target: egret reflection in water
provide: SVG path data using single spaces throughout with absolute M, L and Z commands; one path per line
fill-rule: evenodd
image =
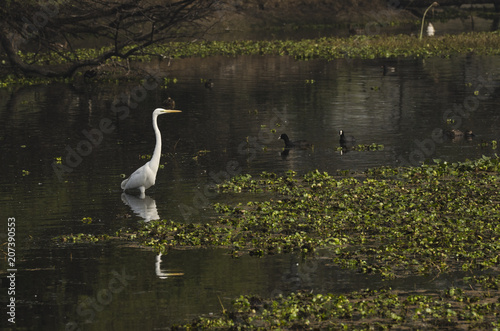
M 169 277 L 176 276 L 182 276 L 185 274 L 183 273 L 174 273 L 162 272 L 161 268 L 162 258 L 161 260 L 162 255 L 160 252 L 156 257 L 155 268 L 155 272 L 157 276 L 161 279 L 165 279 Z
M 131 195 L 126 193 L 122 193 L 121 197 L 123 202 L 131 208 L 133 212 L 147 222 L 154 220 L 160 219 L 157 209 L 155 200 L 148 196 L 139 196 Z

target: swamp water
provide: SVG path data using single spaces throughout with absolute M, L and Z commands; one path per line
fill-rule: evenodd
M 6 240 L 8 218 L 15 218 L 16 328 L 23 329 L 154 329 L 189 321 L 200 314 L 216 313 L 230 306 L 230 300 L 242 294 L 274 295 L 302 289 L 339 293 L 370 287 L 390 286 L 403 290 L 433 290 L 445 288 L 464 275 L 442 275 L 437 278 L 415 276 L 386 282 L 377 276 L 361 274 L 332 265 L 327 251 L 317 259 L 301 260 L 300 255 L 286 254 L 258 258 L 246 256 L 234 259 L 223 249 L 174 250 L 163 256 L 120 242 L 89 244 L 63 244 L 52 241 L 55 236 L 73 233 L 110 233 L 154 216 L 185 222 L 208 222 L 216 216 L 206 203 L 218 202 L 235 203 L 237 197 L 215 194 L 210 187 L 232 174 L 296 171 L 301 174 L 316 169 L 334 174 L 339 170 L 359 170 L 379 166 L 417 165 L 425 159 L 457 161 L 495 154 L 490 141 L 499 139 L 498 91 L 500 58 L 465 56 L 450 59 L 366 60 L 310 61 L 298 62 L 286 57 L 221 57 L 154 62 L 144 65 L 144 70 L 155 73 L 161 86 L 167 80 L 166 88 L 152 88 L 154 84 L 135 82 L 106 85 L 82 82 L 0 90 L 1 199 L 0 206 L 2 243 Z M 163 136 L 163 155 L 156 185 L 146 192 L 145 201 L 121 194 L 120 181 L 144 163 L 155 147 L 150 113 L 170 95 L 183 112 L 159 117 L 158 123 Z M 340 129 L 356 137 L 356 144 L 380 144 L 383 150 L 338 152 Z M 283 151 L 283 141 L 277 139 L 281 133 L 287 133 L 291 139 L 305 139 L 315 146 L 311 149 Z M 447 139 L 436 135 L 439 129 L 471 129 L 476 135 L 473 140 Z M 6 257 L 0 264 L 3 298 L 8 289 Z M 204 88 L 203 79 L 213 79 L 213 89 Z M 54 171 L 53 164 L 58 158 L 63 165 Z M 384 72 L 383 65 L 396 68 Z

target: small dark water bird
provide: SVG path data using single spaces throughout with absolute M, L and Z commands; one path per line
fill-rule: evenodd
M 308 142 L 304 140 L 292 141 L 289 138 L 287 134 L 284 133 L 280 135 L 281 136 L 277 139 L 281 139 L 284 140 L 285 144 L 285 148 L 287 148 L 287 149 L 296 147 L 301 148 L 307 148 L 311 146 Z
M 467 130 L 463 131 L 456 129 L 451 129 L 453 130 L 447 130 L 443 133 L 451 139 L 464 138 L 468 140 L 472 139 L 475 135 L 471 130 Z
M 350 143 L 354 143 L 356 141 L 354 137 L 350 136 L 345 136 L 345 134 L 343 130 L 340 130 L 339 133 L 340 139 L 339 137 L 339 142 L 342 147 L 344 147 L 348 144 Z
M 214 84 L 212 79 L 208 79 L 205 83 L 205 88 L 210 89 L 214 87 Z
M 392 66 L 384 65 L 381 66 L 383 73 L 384 76 L 390 73 L 394 73 L 396 72 L 396 68 Z
M 97 70 L 93 69 L 91 69 L 87 70 L 84 74 L 84 79 L 91 79 L 95 77 L 96 77 L 97 73 Z
M 283 151 L 280 152 L 281 157 L 284 161 L 287 158 L 290 152 L 290 148 L 284 148 Z
M 163 101 L 165 109 L 170 110 L 174 110 L 175 108 L 175 101 L 170 97 L 169 97 L 165 100 Z
M 364 28 L 357 27 L 353 24 L 349 24 L 349 28 L 348 30 L 350 35 L 364 35 L 366 32 Z

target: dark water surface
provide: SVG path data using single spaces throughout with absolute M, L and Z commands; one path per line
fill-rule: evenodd
M 238 197 L 219 196 L 210 190 L 211 186 L 233 174 L 271 172 L 281 174 L 290 169 L 302 173 L 315 169 L 335 174 L 337 170 L 363 170 L 369 167 L 420 164 L 425 158 L 458 161 L 493 154 L 497 151 L 479 144 L 499 139 L 498 87 L 500 58 L 469 56 L 448 59 L 423 59 L 356 61 L 352 60 L 298 62 L 286 57 L 250 57 L 194 59 L 154 62 L 143 67 L 161 80 L 170 79 L 166 88 L 153 88 L 152 81 L 101 85 L 83 82 L 0 90 L 0 148 L 2 157 L 0 194 L 1 240 L 6 240 L 8 218 L 16 218 L 16 326 L 20 329 L 71 329 L 76 326 L 91 330 L 111 329 L 128 330 L 163 328 L 175 323 L 185 322 L 200 314 L 216 313 L 229 306 L 232 299 L 242 294 L 272 295 L 302 289 L 339 293 L 367 287 L 387 285 L 404 290 L 442 288 L 453 283 L 453 275 L 444 275 L 437 279 L 414 277 L 388 282 L 331 265 L 326 251 L 322 259 L 304 261 L 294 255 L 231 258 L 226 250 L 195 250 L 173 251 L 159 258 L 154 252 L 114 242 L 82 245 L 63 245 L 50 240 L 57 235 L 73 233 L 108 233 L 156 216 L 183 222 L 207 222 L 216 216 L 206 205 L 210 202 L 235 202 Z M 168 96 L 173 97 L 182 113 L 161 116 L 158 121 L 163 137 L 163 168 L 158 173 L 156 186 L 147 191 L 147 200 L 123 196 L 119 186 L 122 179 L 146 161 L 139 157 L 151 154 L 155 143 L 150 114 Z M 384 144 L 384 150 L 340 153 L 337 149 L 340 128 L 361 144 Z M 277 139 L 282 132 L 294 139 L 306 139 L 315 146 L 312 150 L 293 150 L 282 156 L 283 141 Z M 442 139 L 437 129 L 469 128 L 477 134 L 473 141 Z M 2 259 L 0 270 L 2 277 L 2 301 L 6 296 L 7 259 Z M 215 82 L 212 89 L 206 89 L 201 80 L 210 78 Z M 384 64 L 395 68 L 395 72 L 381 70 Z M 61 161 L 55 172 L 53 163 L 58 157 Z M 165 273 L 183 273 L 183 276 L 165 276 Z M 83 218 L 92 218 L 91 224 L 85 224 Z

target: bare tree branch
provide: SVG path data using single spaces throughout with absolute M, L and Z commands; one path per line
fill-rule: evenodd
M 223 2 L 219 0 L 82 0 L 63 1 L 49 0 L 42 1 L 26 0 L 11 0 L 0 7 L 0 43 L 10 64 L 25 75 L 40 75 L 52 77 L 69 77 L 83 67 L 97 66 L 114 56 L 127 58 L 143 50 L 147 47 L 174 38 L 191 36 L 204 31 L 201 23 L 211 18 L 216 11 L 221 10 Z M 92 59 L 82 60 L 78 58 L 75 45 L 81 40 L 87 40 L 91 37 L 102 46 L 111 46 L 109 50 Z M 72 61 L 68 65 L 49 66 L 40 64 L 36 61 L 29 63 L 19 55 L 19 51 L 25 52 L 29 51 L 34 53 L 33 60 L 39 55 L 50 51 Z

